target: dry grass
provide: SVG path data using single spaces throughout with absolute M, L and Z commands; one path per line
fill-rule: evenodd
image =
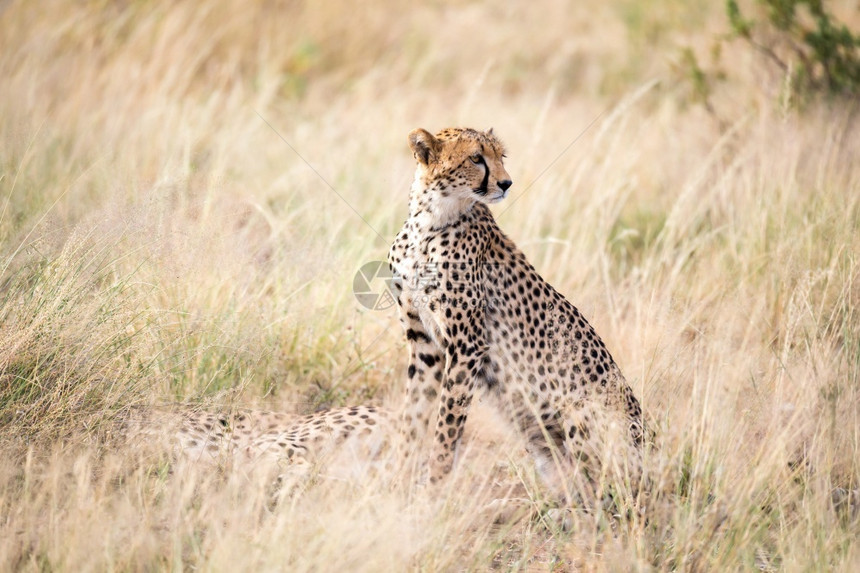
M 832 488 L 856 488 L 860 477 L 860 120 L 849 102 L 821 102 L 798 112 L 783 95 L 784 82 L 741 46 L 728 46 L 720 64 L 731 72 L 712 97 L 727 130 L 695 104 L 677 68 L 680 46 L 689 46 L 706 62 L 715 34 L 727 29 L 718 4 L 661 0 L 646 10 L 633 1 L 619 0 L 586 10 L 558 1 L 543 5 L 449 2 L 400 11 L 398 3 L 256 2 L 87 1 L 52 4 L 19 0 L 0 5 L 0 453 L 8 461 L 0 467 L 0 568 L 31 570 L 180 569 L 243 570 L 596 570 L 857 569 L 859 524 L 832 509 Z M 641 518 L 614 522 L 603 514 L 579 515 L 570 533 L 535 518 L 494 525 L 480 510 L 509 481 L 538 508 L 541 502 L 528 462 L 477 418 L 461 470 L 438 492 L 323 480 L 294 496 L 241 469 L 218 473 L 110 446 L 112 422 L 130 408 L 183 401 L 307 412 L 327 405 L 398 401 L 405 344 L 394 312 L 367 312 L 351 297 L 352 276 L 364 261 L 381 260 L 404 215 L 413 168 L 404 140 L 410 128 L 493 127 L 508 143 L 514 196 L 495 210 L 499 221 L 545 277 L 590 317 L 634 387 L 659 434 L 648 468 L 660 491 Z M 845 1 L 833 8 L 857 26 L 857 15 Z

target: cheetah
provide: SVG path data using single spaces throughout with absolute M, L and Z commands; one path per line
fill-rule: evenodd
M 153 442 L 156 447 L 165 445 L 177 459 L 222 467 L 236 464 L 262 472 L 274 471 L 282 476 L 305 477 L 313 470 L 323 469 L 330 475 L 349 480 L 364 478 L 368 472 L 378 473 L 389 465 L 387 452 L 391 449 L 392 437 L 396 435 L 393 417 L 387 409 L 371 406 L 358 406 L 335 408 L 300 417 L 284 413 L 242 408 L 224 412 L 211 412 L 186 406 L 170 409 L 157 409 L 138 413 L 125 420 L 123 432 L 127 440 Z
M 597 483 L 611 471 L 632 483 L 638 479 L 644 433 L 640 404 L 600 337 L 575 306 L 545 281 L 498 226 L 488 206 L 504 200 L 513 183 L 504 166 L 505 147 L 493 132 L 451 127 L 433 135 L 424 129 L 413 130 L 407 138 L 417 166 L 410 194 L 408 217 L 389 250 L 389 264 L 396 279 L 394 289 L 409 349 L 405 407 L 400 421 L 405 447 L 400 455 L 407 459 L 413 451 L 425 451 L 423 478 L 435 484 L 452 471 L 473 397 L 480 390 L 522 434 L 544 482 L 561 502 L 583 501 L 583 494 L 599 495 Z

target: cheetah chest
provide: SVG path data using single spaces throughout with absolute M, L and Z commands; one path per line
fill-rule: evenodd
M 440 346 L 452 319 L 460 314 L 461 310 L 481 304 L 478 271 L 479 263 L 465 253 L 463 238 L 466 234 L 460 229 L 447 229 L 437 232 L 409 232 L 408 223 L 391 252 L 391 265 L 401 282 L 400 302 L 404 311 L 417 314 L 426 329 Z

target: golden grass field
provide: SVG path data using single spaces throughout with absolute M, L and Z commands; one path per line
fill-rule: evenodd
M 828 99 L 797 103 L 780 72 L 739 42 L 718 42 L 728 29 L 722 2 L 612 0 L 606 3 L 449 1 L 403 8 L 399 2 L 100 0 L 64 2 L 0 1 L 0 407 L 0 570 L 58 571 L 146 570 L 269 571 L 534 570 L 799 571 L 860 569 L 860 522 L 833 493 L 857 488 L 860 475 L 860 124 L 857 102 Z M 494 129 L 507 144 L 513 196 L 494 208 L 498 221 L 546 279 L 580 308 L 600 333 L 640 399 L 657 437 L 646 466 L 661 490 L 637 517 L 618 520 L 599 512 L 579 514 L 568 532 L 535 515 L 496 523 L 480 511 L 507 482 L 538 510 L 542 499 L 529 463 L 495 420 L 476 407 L 458 470 L 440 489 L 392 488 L 374 480 L 320 480 L 298 493 L 272 490 L 271 484 L 242 466 L 215 470 L 149 455 L 113 439 L 117 421 L 130 412 L 185 402 L 216 410 L 243 406 L 301 414 L 344 404 L 397 404 L 408 357 L 395 310 L 367 311 L 352 296 L 353 277 L 363 262 L 383 259 L 404 218 L 414 165 L 405 140 L 409 130 L 455 125 Z M 713 83 L 712 114 L 698 103 L 683 68 L 683 48 L 724 77 Z M 860 30 L 857 1 L 831 2 L 832 10 Z

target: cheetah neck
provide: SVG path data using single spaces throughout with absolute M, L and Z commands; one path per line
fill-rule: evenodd
M 409 217 L 420 229 L 437 230 L 447 227 L 458 221 L 474 207 L 476 201 L 465 199 L 450 192 L 446 192 L 441 181 L 432 182 L 428 185 L 417 173 L 411 189 L 410 198 Z

